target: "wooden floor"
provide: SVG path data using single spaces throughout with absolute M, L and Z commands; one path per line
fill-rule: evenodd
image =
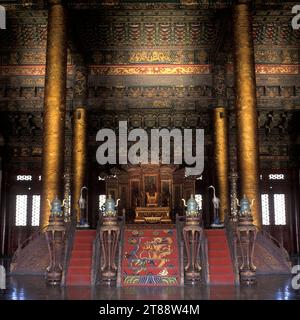
M 257 285 L 251 286 L 217 285 L 207 286 L 203 285 L 199 286 L 171 287 L 161 288 L 163 287 L 147 288 L 121 288 L 102 286 L 91 287 L 87 286 L 72 286 L 63 288 L 57 287 L 48 287 L 45 283 L 43 276 L 14 275 L 16 276 L 8 276 L 7 281 L 7 288 L 4 292 L 0 290 L 0 300 L 99 300 L 194 300 L 300 300 L 300 292 L 292 289 L 291 284 L 291 276 L 283 275 L 257 276 Z

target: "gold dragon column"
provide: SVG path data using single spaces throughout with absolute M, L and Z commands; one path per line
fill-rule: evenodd
M 49 2 L 46 59 L 45 91 L 44 96 L 43 125 L 43 142 L 42 165 L 42 192 L 41 215 L 41 227 L 47 226 L 50 212 L 47 199 L 52 200 L 57 196 L 62 200 L 63 194 L 64 145 L 65 125 L 66 95 L 67 57 L 66 20 L 66 10 L 61 1 L 57 0 L 50 0 Z
M 236 99 L 235 103 L 236 107 L 237 136 L 238 146 L 238 152 L 239 174 L 241 186 L 241 195 L 245 194 L 249 200 L 255 199 L 252 211 L 255 226 L 261 227 L 260 195 L 259 186 L 259 158 L 258 133 L 256 99 L 255 65 L 254 56 L 254 47 L 253 43 L 250 5 L 251 1 L 243 0 L 239 0 L 237 4 L 233 6 L 233 24 L 234 46 L 234 67 L 235 81 Z
M 86 99 L 87 69 L 80 65 L 76 70 L 74 89 L 74 97 L 75 107 L 73 121 L 74 122 L 73 129 L 73 143 L 72 166 L 72 197 L 71 195 L 72 203 L 72 215 L 77 217 L 77 221 L 79 222 L 82 214 L 87 214 L 87 212 L 80 212 L 79 202 L 81 190 L 82 187 L 86 186 L 86 178 L 87 174 L 86 170 L 87 154 L 87 111 L 85 107 L 86 103 Z M 83 210 L 86 210 L 86 204 Z M 87 218 L 86 216 L 81 218 Z M 86 196 L 86 191 L 84 191 Z
M 230 209 L 229 200 L 229 182 L 228 178 L 229 174 L 229 150 L 228 152 L 229 145 L 228 136 L 227 109 L 224 107 L 226 103 L 225 80 L 225 70 L 224 66 L 220 65 L 216 65 L 214 68 L 214 85 L 216 102 L 216 106 L 213 110 L 214 136 L 214 155 L 217 184 L 218 195 L 217 195 L 220 199 L 220 208 L 219 213 L 221 221 L 224 221 L 226 211 L 228 213 Z

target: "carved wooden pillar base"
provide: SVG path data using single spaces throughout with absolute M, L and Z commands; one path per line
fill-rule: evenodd
M 118 217 L 103 217 L 103 223 L 100 229 L 100 236 L 102 255 L 103 259 L 103 263 L 101 266 L 101 277 L 103 281 L 108 282 L 115 281 L 117 276 L 117 267 L 115 262 L 116 256 L 117 247 L 120 233 L 120 229 L 118 225 Z
M 50 259 L 50 263 L 47 269 L 47 275 L 46 277 L 47 283 L 54 285 L 58 285 L 61 283 L 62 273 L 62 255 L 64 242 L 65 232 L 65 227 L 64 220 L 62 216 L 50 216 L 49 220 L 49 224 L 45 234 L 47 242 L 49 253 Z
M 256 283 L 256 273 L 255 271 L 247 270 L 240 270 L 240 280 L 241 284 L 251 285 Z
M 201 267 L 199 262 L 199 258 L 201 242 L 203 231 L 202 227 L 200 225 L 200 217 L 187 217 L 185 226 L 183 229 L 183 237 L 185 245 L 187 257 L 187 263 L 185 267 L 185 278 L 186 282 L 190 282 L 193 283 L 197 282 L 201 280 Z

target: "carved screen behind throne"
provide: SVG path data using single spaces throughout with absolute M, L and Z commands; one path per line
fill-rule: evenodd
M 144 188 L 145 192 L 152 192 L 154 188 L 155 193 L 156 192 L 158 192 L 157 187 L 157 176 L 155 175 L 145 175 L 144 178 Z
M 157 176 L 155 175 L 145 175 L 144 177 L 144 181 L 145 201 L 147 207 L 149 205 L 154 206 L 158 206 L 158 195 Z
M 164 207 L 171 207 L 171 197 L 172 193 L 171 188 L 171 180 L 162 180 L 161 183 L 161 206 Z
M 131 208 L 135 208 L 141 206 L 140 199 L 141 199 L 140 196 L 141 193 L 140 188 L 140 181 L 138 180 L 131 180 L 130 185 L 130 198 Z

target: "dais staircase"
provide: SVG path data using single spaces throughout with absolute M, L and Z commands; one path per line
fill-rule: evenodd
M 182 285 L 183 281 L 184 250 L 181 244 L 182 230 L 178 225 L 167 225 L 148 224 L 121 227 L 124 233 L 120 238 L 119 246 L 116 264 L 119 272 L 119 285 L 135 286 L 154 285 Z M 102 257 L 99 235 L 96 230 L 76 230 L 76 224 L 73 229 L 66 227 L 65 259 L 63 266 L 64 273 L 62 285 L 93 285 L 101 282 L 100 265 Z M 205 254 L 199 258 L 205 272 L 202 281 L 213 285 L 224 284 L 233 285 L 238 283 L 238 266 L 241 262 L 241 258 L 238 245 L 234 255 L 232 235 L 227 229 L 205 229 Z M 40 231 L 34 234 L 19 247 L 12 259 L 10 270 L 10 274 L 45 274 L 49 261 L 49 255 L 44 233 Z M 289 274 L 291 267 L 288 253 L 276 245 L 272 240 L 259 231 L 254 252 L 254 263 L 257 268 L 257 274 Z M 142 245 L 147 249 L 142 252 L 140 249 Z
M 124 236 L 122 240 L 122 254 L 120 255 L 121 261 L 119 262 L 120 270 L 121 286 L 176 286 L 180 285 L 180 251 L 177 245 L 175 226 L 146 224 L 147 225 L 134 225 L 126 226 Z M 208 263 L 209 284 L 214 285 L 235 285 L 237 275 L 236 275 L 228 238 L 225 229 L 206 229 L 204 232 L 207 239 L 207 261 L 202 261 L 202 264 Z M 66 276 L 66 285 L 91 285 L 93 245 L 96 235 L 96 230 L 76 230 L 69 265 Z M 278 250 L 270 240 L 259 234 L 254 259 L 258 268 L 257 273 L 288 273 L 289 269 L 283 258 Z M 273 259 L 276 263 L 268 268 L 261 262 L 263 258 L 258 255 L 269 256 L 267 253 L 272 254 Z M 262 248 L 266 251 L 262 253 Z
M 235 277 L 233 265 L 230 250 L 228 243 L 226 234 L 224 229 L 212 229 L 208 230 L 205 230 L 208 242 L 208 257 L 210 280 L 210 284 L 235 284 Z
M 93 244 L 96 234 L 96 230 L 76 230 L 75 235 L 74 242 L 69 265 L 67 273 L 66 281 L 66 285 L 91 285 L 92 260 Z

